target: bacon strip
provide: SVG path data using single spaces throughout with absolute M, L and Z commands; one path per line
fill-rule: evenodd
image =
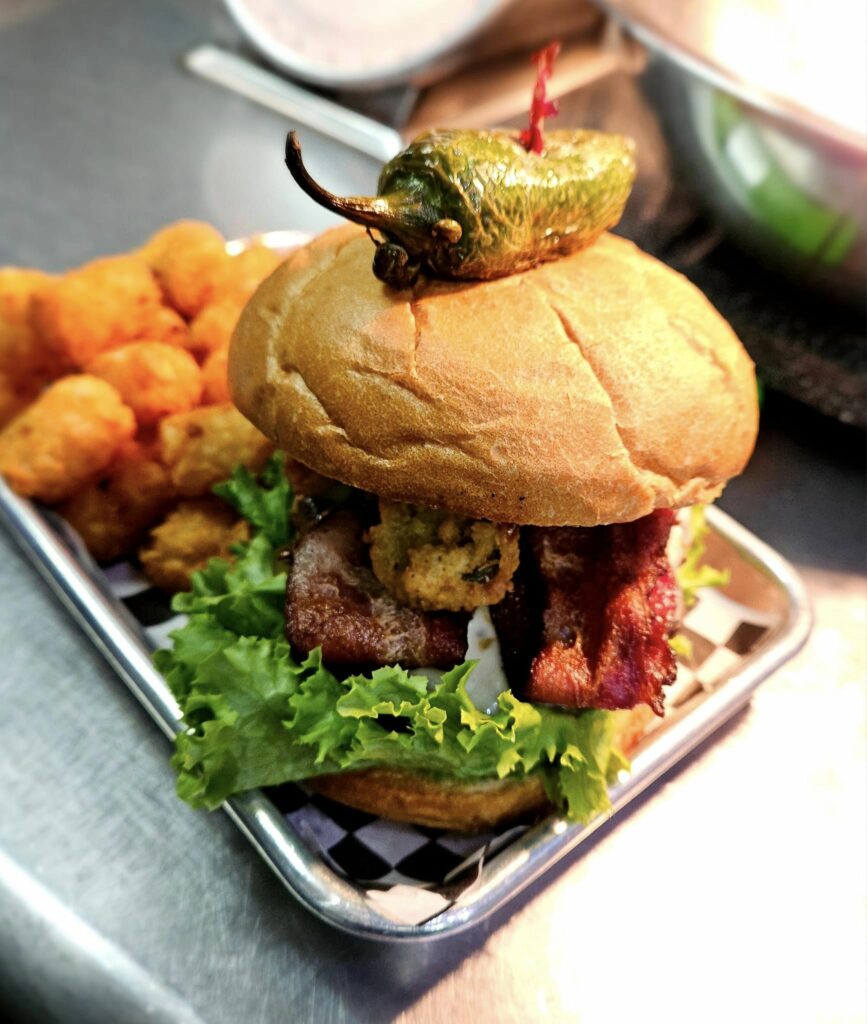
M 663 687 L 674 680 L 677 665 L 667 640 L 677 615 L 677 585 L 664 549 L 675 518 L 674 513 L 663 509 L 632 523 L 590 528 L 527 528 L 515 590 L 491 611 L 501 642 L 507 675 L 514 688 L 527 700 L 571 707 L 628 708 L 645 702 L 660 716 L 663 712 Z
M 464 660 L 467 647 L 467 614 L 424 613 L 399 605 L 372 574 L 362 539 L 363 525 L 360 514 L 346 508 L 334 514 L 302 538 L 296 547 L 288 576 L 286 608 L 286 635 L 296 652 L 305 655 L 319 645 L 326 663 L 362 668 L 399 664 L 406 668 L 422 666 L 450 668 Z

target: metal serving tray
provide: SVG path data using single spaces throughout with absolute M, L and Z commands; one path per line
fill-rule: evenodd
M 224 809 L 297 899 L 321 918 L 350 933 L 385 940 L 422 940 L 454 933 L 480 922 L 592 833 L 606 818 L 580 828 L 553 816 L 531 828 L 519 828 L 479 838 L 459 837 L 390 823 L 341 808 L 290 785 L 269 792 L 253 791 L 226 802 Z M 757 685 L 801 647 L 811 627 L 808 600 L 798 575 L 786 561 L 719 510 L 709 508 L 709 562 L 730 569 L 732 579 L 723 596 L 709 590 L 683 622 L 698 655 L 691 666 L 679 665 L 678 680 L 668 693 L 666 719 L 650 726 L 632 758 L 632 773 L 611 790 L 612 816 L 746 704 Z M 104 571 L 94 564 L 79 538 L 59 517 L 15 495 L 0 478 L 0 518 L 49 585 L 169 739 L 181 729 L 179 707 L 152 662 L 152 654 L 178 619 L 172 619 L 164 596 L 156 600 L 158 616 L 133 568 L 123 565 Z M 274 231 L 257 236 L 255 242 L 285 253 L 310 239 L 297 231 Z M 254 241 L 242 239 L 226 243 L 229 254 L 240 253 Z
M 714 627 L 702 630 L 700 620 L 708 619 L 707 609 L 698 612 L 694 622 L 704 646 L 704 664 L 717 666 L 705 680 L 692 673 L 675 707 L 662 726 L 650 732 L 633 757 L 631 774 L 610 790 L 614 815 L 744 706 L 759 683 L 799 650 L 808 635 L 811 618 L 805 587 L 790 564 L 719 509 L 708 509 L 710 560 L 733 570 L 728 595 L 715 599 L 729 609 L 749 609 L 745 621 L 731 631 L 737 636 L 751 635 L 752 642 L 732 644 Z M 379 898 L 389 890 L 354 883 L 295 829 L 264 792 L 254 791 L 229 800 L 223 808 L 292 893 L 306 907 L 331 924 L 353 934 L 384 940 L 423 940 L 454 933 L 479 923 L 587 838 L 606 818 L 599 818 L 582 828 L 552 816 L 527 830 L 502 836 L 504 846 L 476 865 L 474 881 L 449 900 L 432 903 L 431 915 L 424 920 L 403 921 Z M 107 575 L 90 561 L 77 538 L 58 517 L 17 496 L 0 479 L 0 518 L 43 578 L 169 739 L 180 729 L 180 710 L 151 659 L 155 643 L 114 592 Z

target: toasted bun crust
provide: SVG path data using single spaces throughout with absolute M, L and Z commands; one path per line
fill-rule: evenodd
M 471 832 L 492 828 L 497 825 L 532 817 L 550 806 L 540 775 L 531 775 L 517 781 L 488 780 L 471 784 L 382 768 L 371 768 L 334 775 L 320 776 L 306 781 L 310 787 L 333 800 L 384 818 L 429 827 Z
M 372 276 L 372 244 L 360 227 L 348 226 L 331 230 L 296 252 L 263 283 L 243 313 L 231 344 L 229 369 L 232 397 L 242 412 L 293 457 L 322 474 L 391 499 L 450 509 L 474 518 L 536 525 L 588 525 L 633 520 L 659 507 L 676 507 L 713 499 L 748 460 L 758 428 L 754 366 L 729 326 L 690 282 L 623 239 L 606 234 L 587 249 L 523 273 L 488 282 L 420 281 L 412 291 L 393 291 Z

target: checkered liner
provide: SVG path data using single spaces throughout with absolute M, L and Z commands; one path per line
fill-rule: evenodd
M 268 790 L 268 796 L 293 829 L 332 869 L 361 887 L 380 913 L 403 924 L 419 924 L 441 913 L 480 881 L 484 864 L 525 830 L 525 826 L 484 834 L 466 835 L 395 823 L 335 803 L 292 783 Z M 690 641 L 694 652 L 688 663 L 680 662 L 676 681 L 667 692 L 666 702 L 669 712 L 700 699 L 724 681 L 774 624 L 774 617 L 731 600 L 722 592 L 708 588 L 685 617 L 681 631 Z M 185 621 L 171 612 L 165 595 L 148 584 L 132 565 L 121 563 L 104 571 L 112 592 L 138 620 L 154 647 L 168 645 L 170 633 Z

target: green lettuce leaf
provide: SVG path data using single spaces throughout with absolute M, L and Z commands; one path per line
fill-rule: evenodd
M 689 637 L 681 633 L 677 633 L 669 638 L 669 645 L 677 656 L 682 659 L 688 661 L 692 659 L 693 655 L 693 644 Z
M 285 472 L 285 456 L 279 452 L 272 455 L 257 480 L 243 464 L 236 467 L 229 481 L 215 485 L 213 492 L 228 502 L 276 549 L 288 546 L 294 541 L 295 532 L 291 516 L 294 500 L 293 488 Z
M 520 778 L 534 771 L 541 774 L 552 802 L 569 818 L 584 822 L 609 809 L 608 786 L 627 762 L 614 751 L 616 716 L 608 712 L 588 710 L 572 713 L 521 701 L 510 692 L 502 693 L 490 714 L 476 709 L 465 688 L 475 663 L 456 666 L 432 689 L 427 679 L 395 666 L 340 679 L 323 664 L 319 650 L 298 664 L 283 634 L 283 604 L 286 579 L 279 554 L 294 537 L 289 522 L 294 498 L 279 459 L 273 459 L 258 480 L 243 469 L 215 490 L 248 518 L 254 531 L 251 541 L 235 546 L 235 562 L 213 559 L 204 571 L 194 575 L 191 592 L 176 596 L 172 607 L 188 616 L 187 624 L 172 634 L 173 648 L 156 653 L 156 661 L 184 713 L 184 731 L 178 735 L 173 759 L 179 795 L 194 807 L 215 808 L 234 792 L 346 770 L 377 765 L 473 780 Z
M 177 651 L 164 652 L 159 662 L 185 712 L 186 731 L 179 735 L 173 763 L 178 773 L 178 793 L 192 806 L 214 808 L 230 795 L 250 788 L 307 778 L 323 773 L 380 765 L 469 780 L 520 777 L 534 771 L 542 771 L 550 798 L 572 819 L 586 821 L 609 808 L 608 783 L 625 762 L 611 751 L 616 719 L 605 711 L 585 711 L 575 714 L 522 702 L 509 692 L 500 695 L 497 709 L 491 715 L 476 709 L 465 690 L 474 662 L 455 667 L 431 690 L 426 679 L 396 666 L 340 680 L 323 665 L 318 651 L 301 664 L 294 661 L 286 640 L 241 636 L 227 643 L 227 631 L 194 621 L 176 633 Z M 192 666 L 189 659 L 203 654 L 205 659 Z
M 731 574 L 726 570 L 718 570 L 702 562 L 706 549 L 705 540 L 709 531 L 703 505 L 694 505 L 690 510 L 689 530 L 691 537 L 690 544 L 683 562 L 676 572 L 677 580 L 683 594 L 684 604 L 688 609 L 697 602 L 697 591 L 703 587 L 712 586 L 720 587 L 728 584 Z

